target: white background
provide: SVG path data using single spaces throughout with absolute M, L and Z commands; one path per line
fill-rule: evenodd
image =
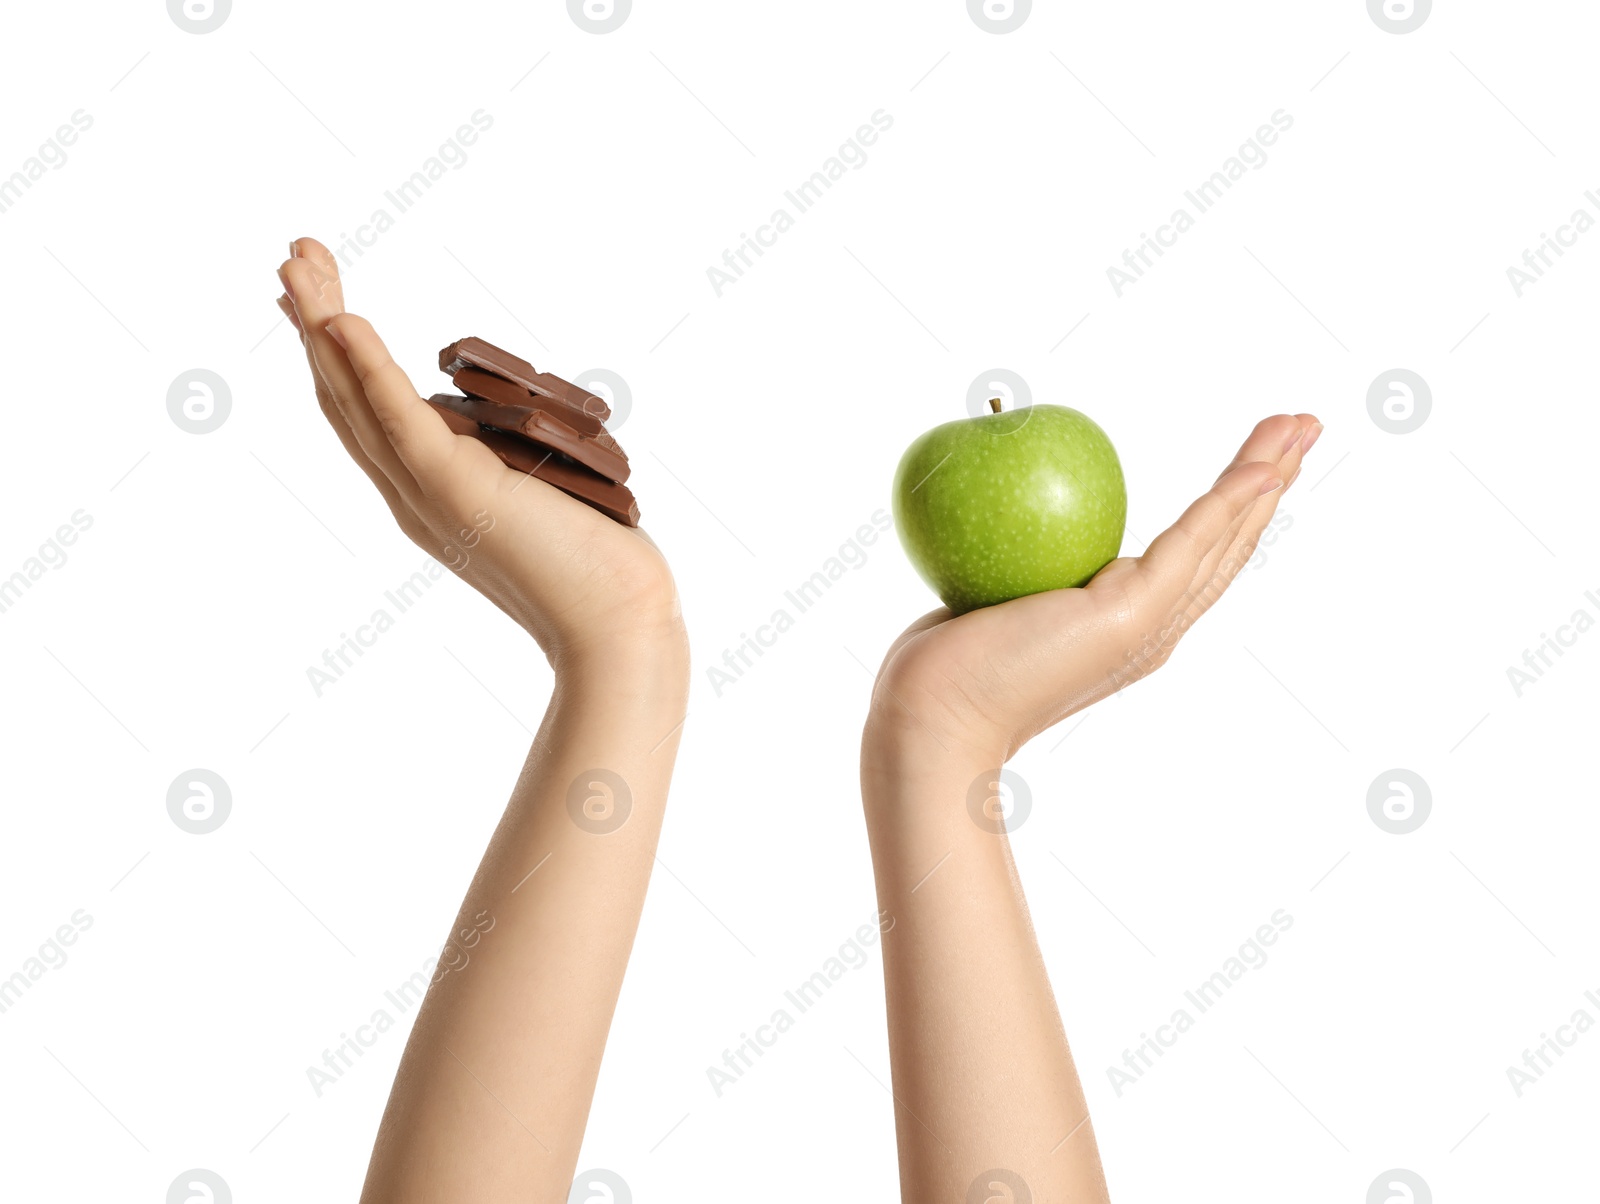
M 8 1198 L 161 1201 L 178 1171 L 209 1167 L 244 1201 L 354 1199 L 410 1017 L 318 1098 L 305 1073 L 437 950 L 544 708 L 551 677 L 540 654 L 489 604 L 448 576 L 319 698 L 305 672 L 423 563 L 317 413 L 298 343 L 272 304 L 290 237 L 351 234 L 479 108 L 494 126 L 348 273 L 347 293 L 427 393 L 444 342 L 478 333 L 564 375 L 605 366 L 632 386 L 626 444 L 647 526 L 675 565 L 697 660 L 694 692 L 660 858 L 599 1085 L 582 1162 L 621 1173 L 638 1201 L 892 1199 L 895 1163 L 878 951 L 718 1099 L 705 1073 L 874 912 L 856 778 L 859 726 L 882 649 L 934 601 L 888 537 L 720 698 L 705 672 L 886 504 L 895 461 L 918 432 L 962 414 L 968 384 L 997 366 L 1102 423 L 1124 459 L 1132 554 L 1212 480 L 1259 416 L 1311 409 L 1328 428 L 1283 509 L 1294 521 L 1158 676 L 1040 738 L 1014 761 L 1035 801 L 1013 841 L 1117 1200 L 1362 1201 L 1380 1171 L 1411 1168 L 1441 1201 L 1578 1198 L 1593 1187 L 1599 1035 L 1587 1035 L 1518 1099 L 1505 1072 L 1600 989 L 1593 926 L 1595 633 L 1517 697 L 1506 670 L 1600 591 L 1591 527 L 1597 232 L 1518 298 L 1505 271 L 1600 187 L 1593 115 L 1594 6 L 1442 2 L 1416 33 L 1384 32 L 1360 3 L 1042 4 L 1015 33 L 987 33 L 956 3 L 640 3 L 616 33 L 586 33 L 554 0 L 422 6 L 241 2 L 215 33 L 183 32 L 156 1 L 8 7 L 0 178 L 19 168 L 79 108 L 94 124 L 0 219 L 9 375 L 0 577 L 19 569 L 79 509 L 94 525 L 1 618 L 8 802 L 0 854 L 0 977 L 11 975 L 79 908 L 94 924 L 0 1019 L 0 1130 Z M 1105 271 L 1281 108 L 1294 127 L 1138 284 L 1117 298 Z M 717 297 L 705 272 L 881 108 L 894 127 L 738 284 Z M 1280 907 L 1295 919 L 1274 950 L 1120 1097 L 1105 1073 Z M 234 803 L 222 828 L 195 837 L 167 817 L 168 784 L 195 766 L 223 775 Z M 1434 810 L 1418 832 L 1391 836 L 1367 815 L 1368 785 L 1396 766 L 1428 781 Z M 1367 413 L 1368 385 L 1398 365 L 1430 383 L 1434 409 L 1414 434 L 1388 434 Z M 168 385 L 197 366 L 227 380 L 233 409 L 219 430 L 195 436 L 168 418 Z

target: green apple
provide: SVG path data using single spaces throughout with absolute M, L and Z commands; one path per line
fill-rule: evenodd
M 955 614 L 1043 591 L 1082 586 L 1119 554 L 1126 517 L 1126 488 L 1119 459 L 1106 433 L 1086 415 L 1065 406 L 1041 405 L 1002 412 L 993 401 L 996 413 L 945 423 L 918 437 L 901 458 L 894 482 L 893 511 L 897 531 L 913 567 Z

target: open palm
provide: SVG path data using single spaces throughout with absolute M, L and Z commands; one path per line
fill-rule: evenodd
M 367 321 L 345 312 L 337 262 L 322 244 L 305 237 L 292 245 L 292 257 L 278 269 L 287 293 L 280 306 L 302 336 L 321 409 L 347 450 L 379 490 L 405 535 L 477 588 L 530 632 L 553 659 L 614 643 L 628 636 L 655 636 L 680 627 L 676 590 L 664 558 L 641 530 L 624 527 L 542 481 L 509 468 L 478 439 L 453 433 L 418 393 Z
M 1218 598 L 1253 555 L 1257 541 L 1322 428 L 1312 414 L 1274 416 L 1259 423 L 1215 484 L 1139 557 L 1113 560 L 1083 588 L 1043 592 L 954 617 L 943 607 L 922 617 L 900 636 L 886 655 L 873 700 L 873 723 L 941 746 L 1009 757 L 1039 732 L 1163 665 L 1181 636 Z

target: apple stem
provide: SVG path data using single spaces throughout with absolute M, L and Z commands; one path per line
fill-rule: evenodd
M 1002 400 L 999 398 L 992 398 L 988 401 L 993 413 L 1000 413 L 1002 409 Z

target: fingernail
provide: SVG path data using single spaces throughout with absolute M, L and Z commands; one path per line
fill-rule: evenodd
M 337 326 L 333 322 L 329 322 L 325 327 L 326 331 L 335 342 L 343 349 L 347 349 L 346 340 Z
M 1290 438 L 1285 444 L 1283 448 L 1283 454 L 1287 454 L 1294 449 L 1296 445 L 1300 442 L 1303 433 L 1297 425 Z
M 298 240 L 290 241 L 289 248 L 289 258 L 299 258 Z
M 1283 487 L 1284 483 L 1282 479 L 1278 478 L 1273 478 L 1263 483 L 1258 496 L 1264 496 L 1273 492 Z
M 1310 428 L 1305 437 L 1303 449 L 1303 453 L 1310 451 L 1324 429 L 1322 424 L 1316 423 Z

